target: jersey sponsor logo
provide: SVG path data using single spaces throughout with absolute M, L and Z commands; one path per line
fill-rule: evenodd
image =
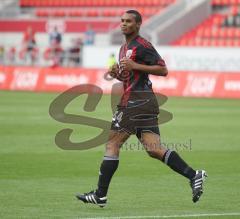
M 127 50 L 126 55 L 127 58 L 130 58 L 132 56 L 133 50 Z

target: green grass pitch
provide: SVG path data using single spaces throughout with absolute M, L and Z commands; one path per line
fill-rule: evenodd
M 58 95 L 54 93 L 44 93 L 12 92 L 0 91 L 0 209 L 0 218 L 115 218 L 165 218 L 172 216 L 184 218 L 240 218 L 240 101 L 236 100 L 181 98 L 169 98 L 162 108 L 174 113 L 173 120 L 161 126 L 161 137 L 163 141 L 171 146 L 185 143 L 186 147 L 177 147 L 178 151 L 184 159 L 196 169 L 201 168 L 206 169 L 209 176 L 205 184 L 205 192 L 198 203 L 193 204 L 191 200 L 191 191 L 188 181 L 175 173 L 162 163 L 147 156 L 146 152 L 125 146 L 121 152 L 119 168 L 112 181 L 108 196 L 108 205 L 102 209 L 96 206 L 83 204 L 76 200 L 74 196 L 76 192 L 85 192 L 95 189 L 98 177 L 98 173 L 104 150 L 103 146 L 84 151 L 69 151 L 58 148 L 54 142 L 55 134 L 61 129 L 70 127 L 75 129 L 71 140 L 77 142 L 97 136 L 100 130 L 86 126 L 63 124 L 52 119 L 48 113 L 49 104 Z M 94 113 L 86 113 L 81 109 L 86 97 L 79 97 L 70 104 L 67 111 L 86 115 L 111 121 L 110 96 L 105 95 Z M 138 144 L 134 135 L 128 140 L 128 144 Z M 227 213 L 236 213 L 236 216 L 224 215 Z M 196 215 L 191 217 L 186 215 Z M 211 214 L 220 214 L 215 216 Z

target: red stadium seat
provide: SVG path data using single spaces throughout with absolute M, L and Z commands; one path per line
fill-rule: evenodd
M 68 16 L 75 17 L 77 17 L 84 16 L 84 12 L 81 10 L 71 10 L 68 12 Z
M 213 24 L 217 26 L 219 26 L 223 23 L 223 19 L 224 19 L 223 15 L 217 14 L 219 15 L 214 16 L 213 19 Z
M 113 15 L 113 11 L 111 9 L 107 9 L 102 12 L 102 16 L 107 17 L 115 16 Z
M 96 17 L 99 16 L 99 11 L 97 10 L 91 9 L 86 12 L 86 16 L 92 17 Z
M 213 0 L 212 3 L 214 5 L 220 5 L 224 6 L 222 12 L 218 9 L 217 14 L 214 14 L 204 21 L 197 27 L 191 30 L 191 34 L 187 33 L 182 37 L 180 42 L 179 40 L 179 45 L 183 45 L 186 39 L 189 43 L 188 44 L 194 45 L 192 39 L 195 39 L 195 45 L 206 46 L 229 46 L 227 47 L 238 46 L 240 43 L 240 30 L 238 27 L 224 26 L 225 24 L 224 20 L 229 14 L 226 9 L 228 5 L 230 14 L 236 15 L 240 13 L 240 0 Z M 176 41 L 172 43 L 176 46 Z
M 238 14 L 239 10 L 237 5 L 233 5 L 231 8 L 231 15 L 236 16 Z
M 79 17 L 84 22 L 93 20 L 93 22 L 100 23 L 101 27 L 99 27 L 100 32 L 107 27 L 108 29 L 115 25 L 120 21 L 117 18 L 113 20 L 112 18 L 121 16 L 127 9 L 138 9 L 143 16 L 144 21 L 146 17 L 151 16 L 159 12 L 163 5 L 169 4 L 175 1 L 171 0 L 19 0 L 19 5 L 22 7 L 33 7 L 34 15 L 37 17 L 47 18 L 50 17 L 55 17 L 59 18 L 70 17 L 69 20 L 73 17 Z M 89 17 L 92 19 L 88 20 L 84 17 Z M 112 25 L 108 25 L 109 22 Z M 81 30 L 84 28 L 80 28 Z
M 65 17 L 66 15 L 66 11 L 62 10 L 57 10 L 53 11 L 53 16 L 56 17 Z

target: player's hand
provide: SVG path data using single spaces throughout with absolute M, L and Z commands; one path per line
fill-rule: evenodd
M 119 72 L 119 67 L 117 63 L 113 65 L 113 66 L 109 68 L 108 72 L 111 77 L 116 78 Z
M 120 60 L 120 68 L 124 71 L 130 71 L 134 69 L 136 69 L 136 65 L 137 63 L 132 60 L 128 58 L 124 57 L 124 58 Z

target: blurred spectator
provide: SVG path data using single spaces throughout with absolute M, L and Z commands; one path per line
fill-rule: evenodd
M 22 47 L 19 55 L 20 59 L 24 59 L 27 64 L 34 64 L 37 58 L 38 52 L 37 46 L 36 45 L 35 34 L 31 27 L 29 26 L 24 34 L 22 42 Z
M 229 15 L 225 20 L 224 22 L 224 26 L 230 27 L 231 26 L 235 26 L 235 20 L 233 15 Z
M 110 68 L 115 64 L 117 63 L 116 58 L 114 53 L 112 53 L 109 58 L 108 57 L 107 64 L 108 68 Z
M 45 50 L 44 55 L 45 60 L 49 61 L 50 66 L 53 67 L 61 66 L 63 62 L 64 58 L 64 51 L 61 47 L 58 42 L 54 42 L 53 40 L 52 45 L 50 45 L 50 47 Z
M 4 63 L 4 59 L 5 51 L 4 46 L 0 45 L 0 64 L 3 64 Z
M 223 26 L 232 27 L 240 27 L 240 15 L 228 15 L 228 16 L 224 21 Z
M 78 66 L 82 64 L 82 59 L 81 54 L 82 56 L 81 52 L 82 54 L 83 43 L 81 38 L 76 38 L 78 39 L 72 39 L 72 46 L 69 48 L 68 53 L 68 65 L 71 66 Z
M 85 31 L 84 44 L 87 45 L 93 45 L 95 40 L 95 31 L 93 30 L 91 25 L 88 25 L 87 28 L 86 33 Z
M 235 17 L 235 23 L 237 27 L 240 27 L 240 14 L 236 16 Z
M 62 41 L 62 35 L 58 30 L 57 26 L 55 26 L 53 31 L 49 34 L 49 39 L 50 47 L 52 44 L 56 44 L 56 43 L 60 45 Z
M 12 48 L 11 46 L 7 53 L 7 59 L 9 64 L 14 64 L 16 59 L 16 49 L 13 45 Z

